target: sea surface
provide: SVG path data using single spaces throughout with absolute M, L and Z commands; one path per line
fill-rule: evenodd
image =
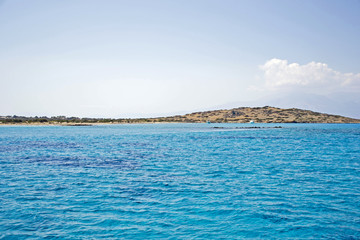
M 72 126 L 0 126 L 0 239 L 245 239 L 360 239 L 360 124 L 140 124 L 130 125 Z M 250 129 L 236 128 L 250 126 L 266 127 Z

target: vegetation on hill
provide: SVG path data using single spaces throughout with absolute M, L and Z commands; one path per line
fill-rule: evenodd
M 236 108 L 228 110 L 218 110 L 214 111 L 198 112 L 184 115 L 185 118 L 197 122 L 209 121 L 214 122 L 237 122 L 244 123 L 252 121 L 262 123 L 360 123 L 360 119 L 354 119 L 341 116 L 321 113 L 305 110 L 293 108 L 289 109 L 284 109 L 273 107 L 266 106 L 264 107 L 254 107 L 256 108 L 244 107 Z
M 360 123 L 360 120 L 336 115 L 332 115 L 294 108 L 288 109 L 284 109 L 266 106 L 264 107 L 254 107 L 256 108 L 244 107 L 236 108 L 228 110 L 218 110 L 192 113 L 184 115 L 180 115 L 167 117 L 149 118 L 134 118 L 136 119 L 124 118 L 117 119 L 109 118 L 85 118 L 58 116 L 56 117 L 35 117 L 13 116 L 6 116 L 0 117 L 0 124 L 50 124 L 71 125 L 111 123 L 149 123 L 172 122 L 195 123 L 205 122 L 228 123 L 246 123 L 252 121 L 260 123 Z

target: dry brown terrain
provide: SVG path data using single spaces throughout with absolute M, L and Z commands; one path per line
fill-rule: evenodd
M 218 110 L 201 112 L 197 112 L 180 116 L 177 116 L 155 119 L 159 121 L 178 122 L 231 122 L 246 123 L 252 121 L 262 123 L 360 123 L 360 119 L 354 119 L 336 115 L 332 115 L 294 108 L 288 109 L 284 109 L 266 106 L 264 107 L 254 107 L 256 108 L 244 107 L 236 108 L 228 110 Z
M 119 119 L 101 118 L 88 118 L 66 117 L 62 116 L 58 117 L 32 117 L 12 116 L 0 117 L 0 124 L 47 125 L 78 126 L 88 126 L 94 124 L 146 123 L 176 122 L 197 123 L 210 121 L 216 123 L 224 122 L 235 123 L 247 123 L 251 121 L 258 123 L 360 123 L 360 119 L 355 119 L 336 115 L 332 115 L 294 108 L 288 109 L 284 109 L 266 106 L 253 108 L 247 107 L 243 107 L 226 110 L 219 110 L 200 112 L 196 112 L 184 115 L 166 117 L 150 118 L 141 118 L 127 119 L 123 118 Z

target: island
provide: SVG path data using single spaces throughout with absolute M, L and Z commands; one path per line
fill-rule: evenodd
M 202 123 L 206 122 L 211 123 L 281 123 L 360 123 L 360 119 L 351 118 L 342 116 L 322 113 L 306 110 L 294 108 L 285 109 L 268 106 L 262 107 L 244 107 L 190 113 L 189 114 L 164 117 L 144 118 L 85 118 L 58 116 L 48 117 L 44 116 L 40 117 L 10 116 L 0 116 L 0 124 L 38 124 L 45 125 L 50 124 L 54 125 L 77 126 L 89 126 L 93 124 L 114 124 L 137 123 Z

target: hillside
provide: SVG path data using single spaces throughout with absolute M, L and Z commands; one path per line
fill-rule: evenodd
M 192 113 L 181 116 L 177 116 L 165 118 L 168 122 L 176 122 L 180 121 L 189 122 L 204 122 L 208 121 L 213 122 L 233 122 L 246 123 L 252 121 L 262 123 L 360 123 L 360 119 L 354 119 L 336 115 L 325 114 L 311 111 L 293 108 L 289 109 L 284 109 L 266 106 L 264 107 L 254 107 L 256 108 L 244 107 L 236 108 L 228 110 L 218 110 Z
M 266 106 L 253 108 L 247 107 L 243 107 L 226 110 L 217 110 L 201 112 L 196 112 L 184 115 L 154 118 L 144 118 L 128 119 L 122 118 L 118 119 L 102 118 L 88 118 L 66 117 L 62 116 L 56 117 L 34 117 L 12 116 L 0 117 L 0 124 L 42 124 L 77 125 L 82 125 L 102 123 L 146 123 L 169 122 L 175 122 L 196 123 L 207 122 L 220 123 L 225 122 L 232 123 L 247 123 L 251 121 L 259 123 L 360 123 L 360 119 L 354 119 L 336 115 L 332 115 L 294 108 L 286 109 Z

